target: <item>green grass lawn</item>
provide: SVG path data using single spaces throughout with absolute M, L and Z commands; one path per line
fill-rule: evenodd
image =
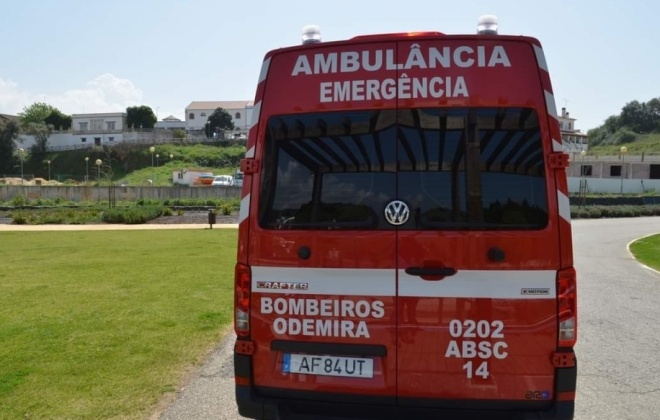
M 164 394 L 175 390 L 187 367 L 198 365 L 228 329 L 232 320 L 233 273 L 236 251 L 236 230 L 203 230 L 86 231 L 80 232 L 0 232 L 0 418 L 64 418 L 68 419 L 143 418 L 149 415 Z
M 653 235 L 633 242 L 630 246 L 630 250 L 635 257 L 637 259 L 642 263 L 657 270 L 660 270 L 660 235 Z

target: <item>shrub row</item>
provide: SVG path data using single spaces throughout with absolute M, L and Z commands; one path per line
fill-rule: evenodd
M 652 216 L 660 216 L 660 205 L 640 206 L 625 205 L 609 206 L 596 205 L 594 206 L 587 206 L 581 207 L 575 206 L 571 206 L 571 218 L 608 218 L 629 217 Z
M 100 219 L 104 222 L 114 224 L 141 224 L 157 218 L 163 215 L 166 212 L 162 206 L 145 206 L 122 208 L 115 208 L 104 210 Z M 167 212 L 171 214 L 171 211 Z

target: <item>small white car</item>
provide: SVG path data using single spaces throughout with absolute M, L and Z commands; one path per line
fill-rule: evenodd
M 217 177 L 216 175 L 211 185 L 214 186 L 230 186 L 232 185 L 233 177 L 230 175 L 218 175 Z
M 241 187 L 242 187 L 243 183 L 244 173 L 239 170 L 237 170 L 233 177 L 232 184 L 232 186 Z

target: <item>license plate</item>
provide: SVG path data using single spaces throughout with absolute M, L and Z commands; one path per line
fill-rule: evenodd
M 287 373 L 293 373 L 315 375 L 360 378 L 373 378 L 373 359 L 367 358 L 344 357 L 294 354 L 283 354 L 282 372 Z

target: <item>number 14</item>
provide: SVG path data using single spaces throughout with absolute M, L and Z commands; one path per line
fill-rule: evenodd
M 483 379 L 487 379 L 489 375 L 488 367 L 488 363 L 484 360 L 477 368 L 473 373 L 473 364 L 471 360 L 462 366 L 463 369 L 467 371 L 467 378 L 472 379 L 474 375 L 482 377 Z

